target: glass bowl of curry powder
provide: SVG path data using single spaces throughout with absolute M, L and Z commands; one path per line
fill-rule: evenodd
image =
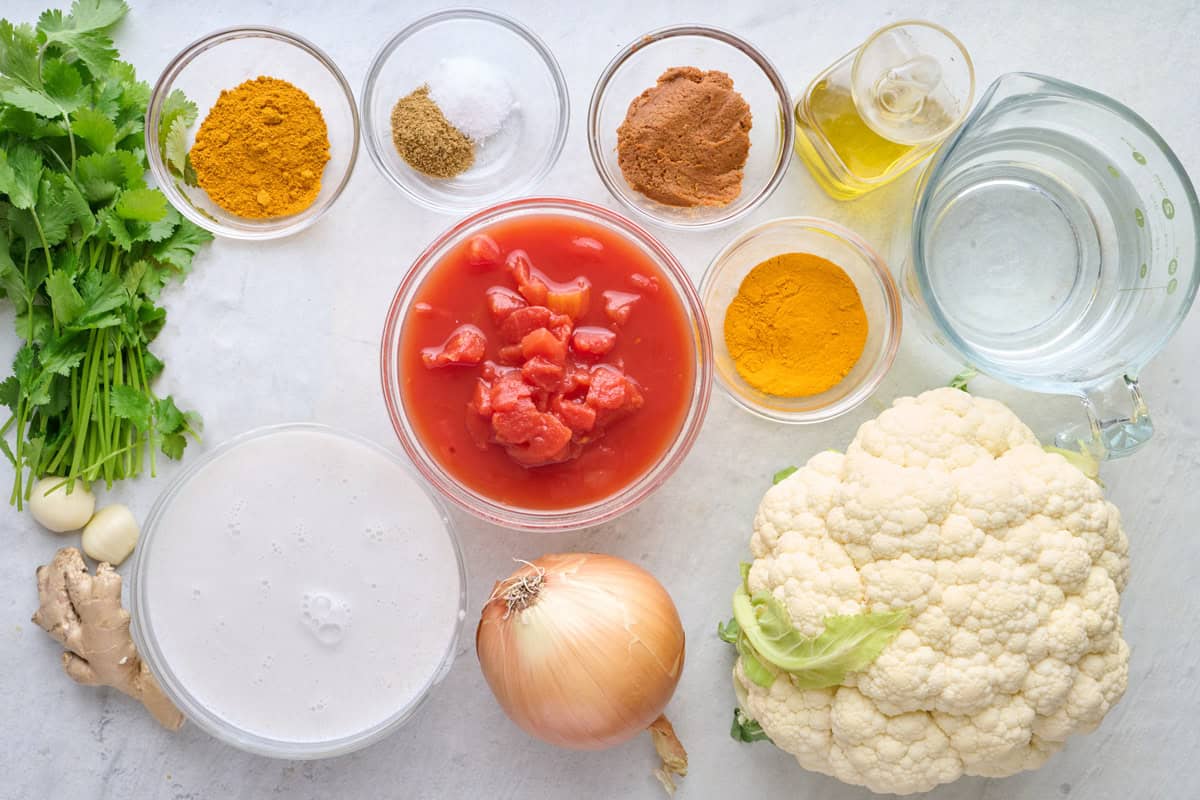
M 860 236 L 834 222 L 810 217 L 790 217 L 772 220 L 743 232 L 715 257 L 702 279 L 700 293 L 713 333 L 714 365 L 720 387 L 738 404 L 761 417 L 783 423 L 812 423 L 830 420 L 857 407 L 873 393 L 891 367 L 899 347 L 902 315 L 898 290 L 886 263 Z
M 175 208 L 193 222 L 219 236 L 260 241 L 287 236 L 311 226 L 334 204 L 350 178 L 358 153 L 359 119 L 352 89 L 335 63 L 311 42 L 281 29 L 260 26 L 227 28 L 208 34 L 184 48 L 165 68 L 151 94 L 145 126 L 148 159 L 154 178 Z

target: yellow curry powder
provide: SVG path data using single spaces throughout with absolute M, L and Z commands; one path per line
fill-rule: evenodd
M 783 397 L 813 396 L 832 388 L 848 374 L 863 352 L 868 332 L 868 322 L 861 298 L 851 278 L 837 264 L 813 254 L 787 252 L 756 265 L 743 280 L 725 315 L 724 340 L 738 372 L 750 385 L 767 394 Z
M 331 155 L 327 128 L 320 109 L 305 92 L 285 81 L 269 77 L 259 77 L 222 92 L 197 132 L 190 156 L 198 182 L 215 204 L 235 215 L 248 218 L 265 218 L 299 213 L 310 206 L 320 193 L 322 172 Z

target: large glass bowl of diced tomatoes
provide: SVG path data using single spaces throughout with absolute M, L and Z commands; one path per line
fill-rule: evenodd
M 381 349 L 381 376 L 387 409 L 399 441 L 425 477 L 451 501 L 490 523 L 525 530 L 570 530 L 598 524 L 624 513 L 651 495 L 678 467 L 696 438 L 709 402 L 712 373 L 711 339 L 699 296 L 681 264 L 659 241 L 629 219 L 599 206 L 563 198 L 527 198 L 495 205 L 466 218 L 438 237 L 417 259 L 396 291 L 386 320 Z

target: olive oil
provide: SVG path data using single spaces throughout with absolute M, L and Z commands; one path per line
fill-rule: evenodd
M 878 30 L 862 47 L 850 52 L 815 78 L 795 107 L 795 149 L 824 190 L 838 200 L 852 199 L 892 181 L 928 157 L 954 129 L 969 107 L 973 91 L 973 72 L 964 49 L 944 30 L 928 23 L 908 22 Z M 953 47 L 949 53 L 939 48 L 947 42 Z

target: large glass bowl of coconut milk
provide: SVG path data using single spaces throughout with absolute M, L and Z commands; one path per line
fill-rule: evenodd
M 274 757 L 306 760 L 343 754 L 377 741 L 402 726 L 449 670 L 465 614 L 465 577 L 460 549 L 442 504 L 406 461 L 370 442 L 321 425 L 293 424 L 254 430 L 218 447 L 177 477 L 152 508 L 135 561 L 131 584 L 132 631 L 139 652 L 168 695 L 195 725 L 243 750 Z

